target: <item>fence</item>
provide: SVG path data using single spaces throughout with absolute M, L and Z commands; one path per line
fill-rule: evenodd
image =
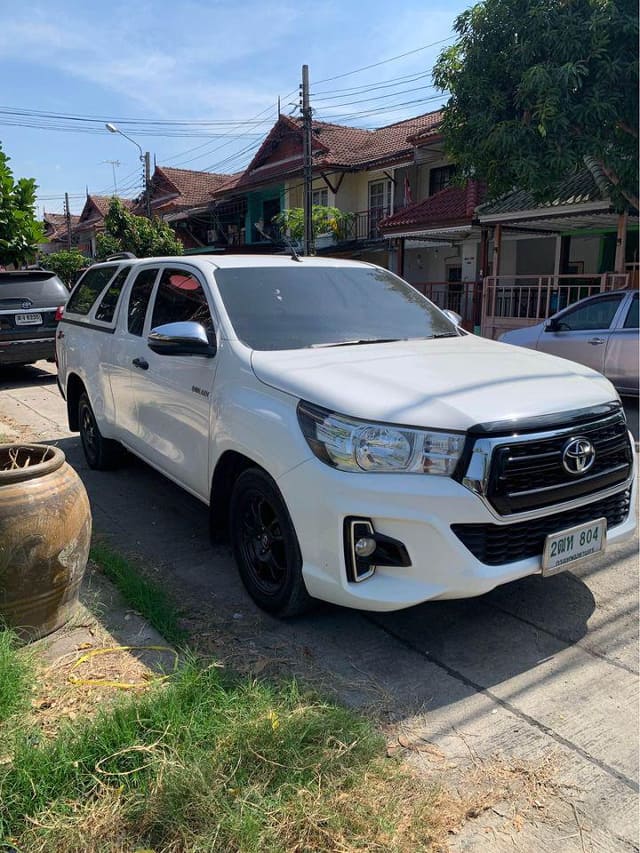
M 414 283 L 412 286 L 441 308 L 456 311 L 462 318 L 462 324 L 464 328 L 473 331 L 479 328 L 481 320 L 482 292 L 482 286 L 480 282 L 471 281 L 455 282 L 438 281 L 436 282 Z
M 522 275 L 485 277 L 483 284 L 481 319 L 481 335 L 495 339 L 505 332 L 517 328 L 535 325 L 560 310 L 581 299 L 599 292 L 622 288 L 628 285 L 629 274 L 602 273 L 594 274 L 526 276 Z

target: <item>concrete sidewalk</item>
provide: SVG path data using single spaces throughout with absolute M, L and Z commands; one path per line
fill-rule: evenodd
M 59 395 L 51 365 L 40 365 L 0 376 L 0 434 L 58 443 L 84 480 L 92 502 L 95 529 L 122 552 L 141 556 L 152 575 L 177 597 L 195 647 L 224 659 L 236 668 L 263 674 L 286 672 L 314 682 L 346 702 L 375 714 L 395 744 L 423 773 L 466 798 L 474 786 L 498 789 L 506 776 L 518 781 L 512 797 L 500 795 L 473 815 L 451 842 L 452 850 L 479 851 L 630 851 L 638 850 L 638 605 L 637 542 L 614 546 L 585 567 L 550 578 L 532 577 L 501 588 L 479 599 L 428 604 L 395 614 L 373 615 L 326 606 L 296 621 L 282 623 L 257 610 L 245 593 L 227 549 L 209 545 L 207 508 L 136 459 L 116 472 L 93 472 L 85 466 L 78 437 L 67 432 L 65 406 Z M 524 784 L 538 773 L 537 796 Z

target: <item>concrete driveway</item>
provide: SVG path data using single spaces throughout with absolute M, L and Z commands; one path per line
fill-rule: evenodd
M 197 648 L 225 657 L 233 665 L 270 673 L 272 665 L 322 684 L 346 702 L 376 714 L 390 736 L 417 768 L 461 799 L 472 794 L 475 786 L 493 790 L 503 778 L 525 779 L 513 796 L 486 799 L 489 805 L 469 811 L 467 823 L 451 838 L 451 849 L 462 851 L 638 851 L 638 541 L 611 547 L 589 565 L 545 580 L 535 576 L 498 589 L 478 599 L 427 604 L 394 614 L 374 615 L 326 606 L 301 619 L 283 624 L 258 611 L 244 592 L 227 549 L 209 545 L 206 508 L 136 459 L 116 472 L 100 473 L 86 469 L 78 437 L 67 432 L 65 406 L 59 395 L 52 366 L 42 365 L 0 374 L 0 435 L 57 442 L 82 476 L 92 501 L 95 528 L 123 552 L 141 555 L 155 577 L 172 590 L 184 608 L 186 622 Z M 637 402 L 629 408 L 637 435 Z

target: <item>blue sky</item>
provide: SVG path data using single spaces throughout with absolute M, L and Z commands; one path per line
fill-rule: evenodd
M 357 126 L 375 127 L 435 109 L 442 100 L 427 75 L 444 43 L 422 50 L 418 48 L 451 38 L 453 19 L 470 3 L 416 0 L 353 2 L 347 0 L 244 2 L 107 2 L 88 3 L 71 0 L 22 4 L 0 0 L 0 78 L 3 82 L 0 106 L 0 140 L 16 177 L 35 177 L 39 186 L 38 211 L 62 211 L 64 191 L 69 191 L 73 213 L 81 210 L 86 186 L 94 193 L 112 193 L 114 168 L 119 192 L 132 196 L 142 183 L 137 148 L 123 137 L 106 132 L 104 120 L 114 121 L 163 165 L 230 173 L 246 165 L 253 149 L 276 118 L 278 97 L 282 97 L 282 113 L 294 111 L 303 62 L 309 65 L 314 116 Z M 17 118 L 6 113 L 15 109 L 96 118 L 92 123 L 50 118 L 43 123 L 63 125 L 67 130 L 16 126 L 15 121 L 35 123 L 33 117 Z M 408 56 L 353 74 L 347 73 L 410 51 Z M 145 126 L 122 124 L 118 120 L 147 121 Z M 181 127 L 148 122 L 185 121 Z M 218 126 L 195 122 L 228 122 Z M 162 135 L 149 135 L 150 126 Z M 371 115 L 355 115 L 375 108 Z M 107 160 L 119 160 L 115 168 Z

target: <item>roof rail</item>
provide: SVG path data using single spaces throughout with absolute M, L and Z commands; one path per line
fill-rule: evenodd
M 138 257 L 134 253 L 128 252 L 120 252 L 107 257 L 105 261 L 111 261 L 125 259 L 135 259 Z

